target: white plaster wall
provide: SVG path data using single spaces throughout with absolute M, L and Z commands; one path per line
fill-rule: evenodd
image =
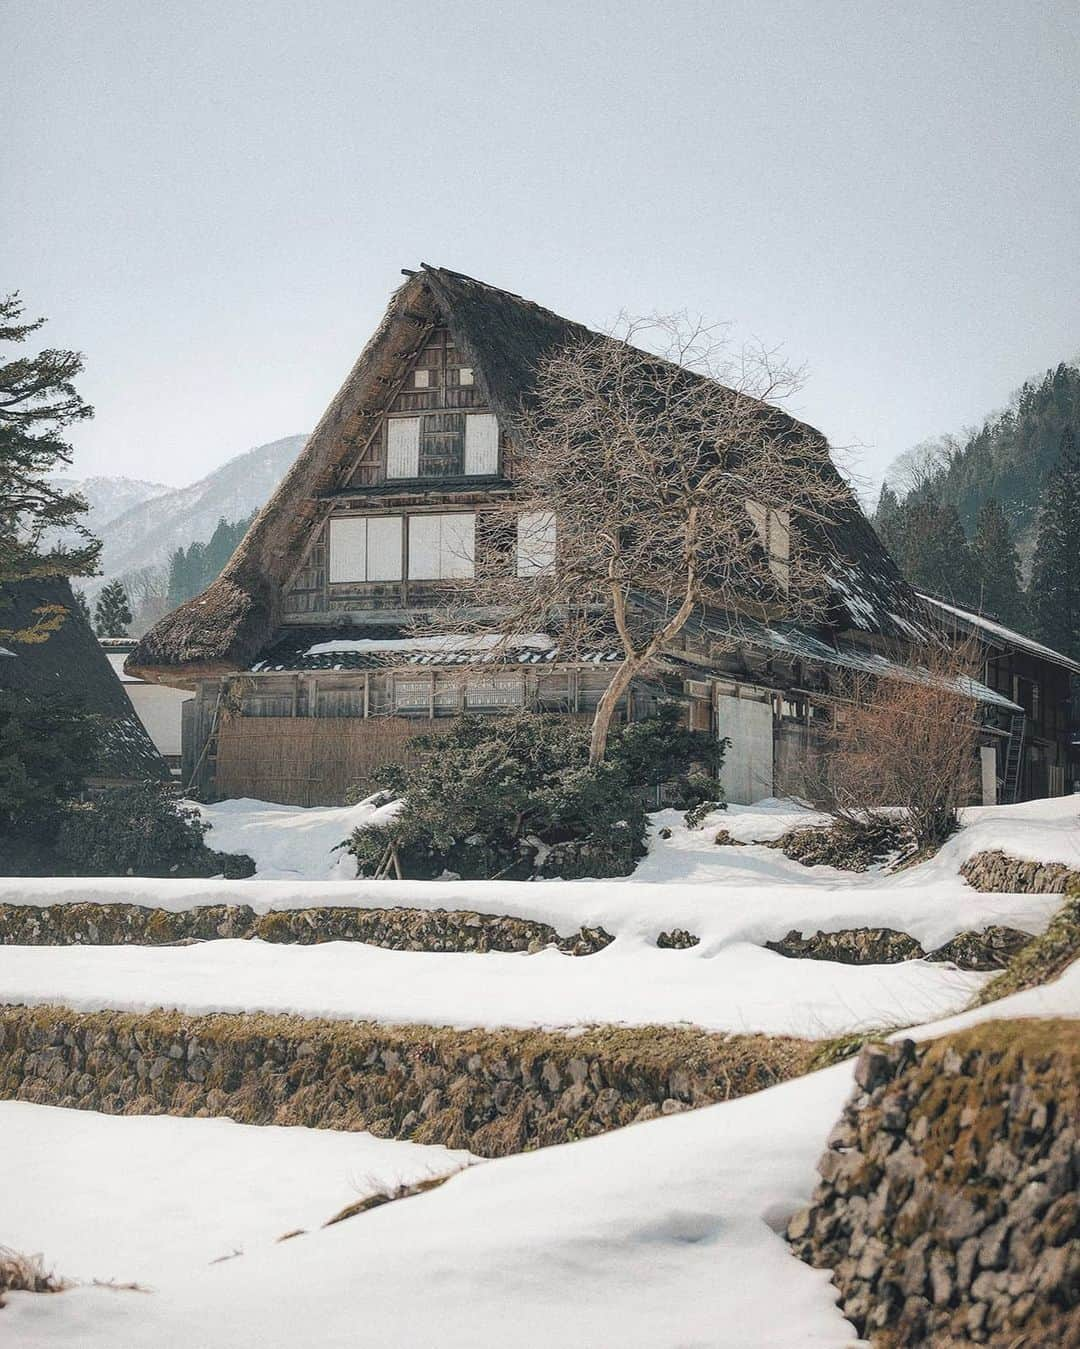
M 997 785 L 996 752 L 993 746 L 981 746 L 979 750 L 982 797 L 982 805 L 997 805 Z
M 181 709 L 184 702 L 193 697 L 193 693 L 160 685 L 141 682 L 126 682 L 124 687 L 144 727 L 160 753 L 167 756 L 179 756 L 181 752 Z
M 773 794 L 773 711 L 771 702 L 718 694 L 716 700 L 718 736 L 731 740 L 725 755 L 720 777 L 728 801 L 737 804 L 749 804 Z

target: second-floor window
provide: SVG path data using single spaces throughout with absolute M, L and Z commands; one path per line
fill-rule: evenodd
M 745 507 L 760 541 L 766 551 L 770 570 L 782 589 L 786 591 L 790 587 L 791 570 L 790 511 L 767 507 L 757 501 L 746 499 Z
M 387 479 L 440 478 L 466 476 L 492 476 L 498 473 L 498 425 L 494 414 L 451 411 L 440 411 L 409 417 L 390 417 L 387 423 Z
M 402 536 L 403 518 L 399 516 L 373 516 L 369 517 L 341 517 L 331 519 L 329 537 L 329 579 L 331 583 L 394 581 L 402 578 Z
M 474 576 L 475 532 L 475 514 L 459 513 L 416 514 L 409 518 L 408 539 L 408 574 L 410 579 L 423 580 L 440 580 L 466 578 Z

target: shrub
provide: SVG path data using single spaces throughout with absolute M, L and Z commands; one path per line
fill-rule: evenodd
M 631 725 L 612 738 L 608 759 L 593 768 L 588 765 L 589 731 L 561 716 L 525 713 L 509 718 L 462 717 L 443 735 L 418 737 L 419 763 L 384 769 L 381 787 L 404 803 L 392 822 L 357 828 L 348 843 L 361 875 L 437 876 L 448 871 L 468 879 L 543 876 L 575 877 L 625 875 L 644 852 L 645 816 L 643 787 L 685 771 L 689 762 L 719 763 L 718 749 L 705 734 L 686 731 L 677 724 L 678 710 L 665 708 L 654 718 Z M 715 794 L 715 779 L 708 778 L 710 794 Z
M 840 869 L 862 872 L 893 855 L 910 840 L 903 825 L 879 813 L 868 811 L 862 819 L 841 818 L 829 827 L 811 827 L 787 832 L 770 845 L 782 851 L 785 856 L 806 866 L 825 865 Z
M 214 852 L 203 841 L 209 827 L 195 808 L 178 803 L 165 784 L 149 783 L 100 793 L 88 802 L 73 806 L 65 813 L 57 835 L 56 851 L 59 857 L 76 866 L 79 874 L 110 876 L 120 875 L 206 877 L 223 874 L 233 880 L 254 874 L 254 863 L 246 855 Z

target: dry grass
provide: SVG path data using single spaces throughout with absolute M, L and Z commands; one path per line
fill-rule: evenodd
M 5 1246 L 0 1246 L 0 1308 L 4 1305 L 6 1292 L 54 1293 L 63 1291 L 69 1284 L 45 1269 L 40 1255 L 25 1256 Z
M 1018 992 L 1047 983 L 1061 975 L 1068 966 L 1080 957 L 1080 894 L 1067 899 L 1054 916 L 1044 934 L 1035 938 L 1020 950 L 1001 973 L 987 983 L 978 993 L 974 1005 L 983 1005 Z
M 392 1189 L 375 1193 L 346 1206 L 324 1223 L 322 1227 L 328 1227 L 350 1218 L 365 1213 L 389 1203 L 426 1193 L 444 1184 L 457 1171 L 455 1170 L 444 1175 L 432 1177 L 410 1184 L 402 1184 Z

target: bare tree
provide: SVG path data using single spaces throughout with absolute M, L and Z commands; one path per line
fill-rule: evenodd
M 120 578 L 130 599 L 133 612 L 132 630 L 138 636 L 167 612 L 168 604 L 168 569 L 160 564 L 150 564 L 128 571 Z
M 834 727 L 823 748 L 821 781 L 825 788 L 822 803 L 849 820 L 862 821 L 881 807 L 900 807 L 918 847 L 937 845 L 950 835 L 957 825 L 959 808 L 970 802 L 976 787 L 976 753 L 982 727 L 981 706 L 974 694 L 973 673 L 979 666 L 976 646 L 966 642 L 958 647 L 941 646 L 923 649 L 904 678 L 856 677 L 842 698 L 833 698 Z
M 518 423 L 520 450 L 510 467 L 513 497 L 489 513 L 487 527 L 502 531 L 502 547 L 480 548 L 476 580 L 461 584 L 454 605 L 440 616 L 445 630 L 460 629 L 470 614 L 483 616 L 475 624 L 508 646 L 523 633 L 552 631 L 567 658 L 616 642 L 622 657 L 595 713 L 590 761 L 602 760 L 613 715 L 632 681 L 676 638 L 695 610 L 717 609 L 762 620 L 816 613 L 824 600 L 824 556 L 809 538 L 853 502 L 820 437 L 770 404 L 797 389 L 800 376 L 762 346 L 732 351 L 721 329 L 679 316 L 624 322 L 613 335 L 593 335 L 546 356 L 536 370 L 535 396 Z M 663 350 L 660 356 L 638 349 L 646 339 Z

